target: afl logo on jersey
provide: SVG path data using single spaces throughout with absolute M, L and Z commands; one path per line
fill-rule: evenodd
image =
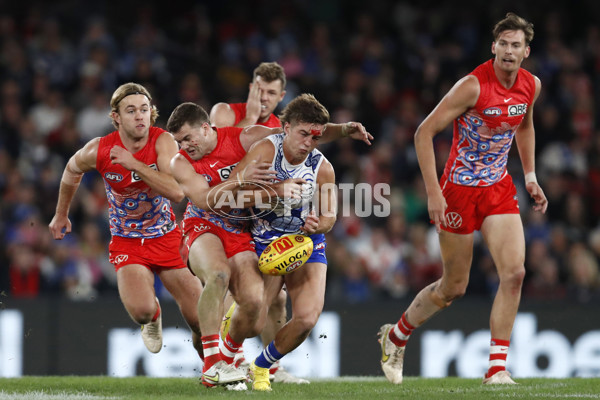
M 201 174 L 204 176 L 208 183 L 210 183 L 212 181 L 212 177 L 208 174 Z
M 104 174 L 104 178 L 107 180 L 115 182 L 119 182 L 123 180 L 123 176 L 121 174 L 109 172 L 107 172 Z
M 508 112 L 509 116 L 517 116 L 526 114 L 527 110 L 527 104 L 518 104 L 516 105 L 510 105 L 508 108 Z
M 496 117 L 501 115 L 502 113 L 501 109 L 497 107 L 492 107 L 488 108 L 483 111 L 484 115 L 492 117 Z

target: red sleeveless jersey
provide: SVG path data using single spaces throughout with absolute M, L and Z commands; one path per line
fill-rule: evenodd
M 533 75 L 524 69 L 520 68 L 515 82 L 511 88 L 505 88 L 499 81 L 493 69 L 493 58 L 477 67 L 471 74 L 478 78 L 481 93 L 475 106 L 467 111 L 454 121 L 453 140 L 451 151 L 441 181 L 447 180 L 458 185 L 475 186 L 489 186 L 499 181 L 507 174 L 506 167 L 510 148 L 515 134 L 528 109 L 533 102 L 535 93 L 535 81 Z
M 234 125 L 237 125 L 246 115 L 246 103 L 230 103 L 229 106 L 234 111 L 235 115 L 235 120 Z M 262 125 L 270 128 L 274 128 L 281 127 L 281 122 L 278 117 L 272 113 L 267 121 L 263 123 L 257 122 L 257 125 Z
M 179 151 L 193 166 L 196 172 L 204 176 L 211 187 L 217 185 L 227 179 L 233 169 L 244 156 L 246 152 L 242 146 L 240 140 L 240 134 L 243 129 L 236 127 L 226 127 L 222 128 L 212 128 L 217 130 L 217 144 L 214 150 L 209 153 L 198 160 L 192 160 L 184 150 Z M 235 218 L 245 216 L 248 211 L 235 209 L 229 212 L 231 218 L 224 217 L 222 213 L 216 213 L 210 210 L 203 210 L 193 205 L 189 200 L 183 218 L 185 220 L 189 218 L 204 218 L 230 232 L 241 232 L 245 226 L 245 218 Z
M 176 227 L 174 214 L 169 200 L 151 189 L 135 172 L 129 170 L 118 164 L 112 164 L 110 158 L 110 150 L 115 145 L 125 148 L 117 130 L 101 138 L 99 143 L 96 166 L 104 181 L 109 205 L 109 215 L 110 231 L 113 236 L 136 238 L 153 238 L 161 236 L 171 231 Z M 156 140 L 165 130 L 152 126 L 149 131 L 149 138 L 145 146 L 133 155 L 138 160 L 158 171 L 157 161 Z

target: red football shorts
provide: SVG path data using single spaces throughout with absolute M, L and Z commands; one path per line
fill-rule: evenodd
M 519 214 L 519 208 L 516 189 L 513 183 L 511 176 L 507 174 L 502 180 L 490 186 L 482 187 L 474 187 L 454 184 L 448 181 L 441 182 L 443 190 L 442 191 L 448 206 L 445 213 L 445 217 L 447 226 L 441 225 L 441 229 L 452 233 L 465 234 L 469 234 L 476 230 L 480 230 L 483 221 L 488 215 L 509 214 Z
M 219 237 L 223 245 L 227 259 L 243 251 L 255 251 L 255 247 L 254 242 L 250 233 L 246 232 L 237 233 L 228 231 L 202 218 L 188 218 L 183 221 L 184 236 L 181 254 L 186 264 L 189 257 L 189 250 L 193 242 L 200 236 L 206 233 L 211 233 Z
M 142 265 L 155 272 L 161 269 L 175 269 L 186 268 L 179 251 L 181 245 L 182 237 L 181 229 L 177 226 L 172 231 L 160 237 L 154 238 L 129 238 L 117 236 L 113 236 L 109 245 L 109 261 L 114 264 L 116 271 L 124 265 L 137 264 Z

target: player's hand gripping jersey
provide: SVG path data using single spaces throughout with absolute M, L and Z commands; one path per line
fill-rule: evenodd
M 283 154 L 283 145 L 284 133 L 266 137 L 275 145 L 275 153 L 271 169 L 277 171 L 275 182 L 283 181 L 292 178 L 302 178 L 307 182 L 302 186 L 302 199 L 280 199 L 276 207 L 267 212 L 263 209 L 253 208 L 253 212 L 256 218 L 253 219 L 252 234 L 255 242 L 266 245 L 279 236 L 290 233 L 301 233 L 300 229 L 304 224 L 306 216 L 310 213 L 313 203 L 313 198 L 317 189 L 316 182 L 318 172 L 324 158 L 321 152 L 316 149 L 309 154 L 304 162 L 298 165 L 290 165 Z M 324 234 L 311 235 L 313 242 L 318 243 L 323 240 Z

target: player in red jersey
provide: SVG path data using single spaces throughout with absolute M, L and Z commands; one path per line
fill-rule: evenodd
M 69 208 L 84 173 L 96 169 L 103 178 L 109 203 L 109 220 L 112 239 L 109 245 L 110 262 L 115 265 L 120 298 L 132 319 L 142 326 L 142 337 L 147 348 L 156 354 L 162 347 L 161 309 L 154 291 L 154 272 L 158 275 L 165 286 L 174 297 L 186 321 L 192 330 L 194 346 L 202 356 L 200 328 L 196 311 L 196 305 L 202 291 L 202 286 L 186 267 L 179 253 L 182 235 L 176 223 L 170 201 L 180 202 L 185 195 L 170 173 L 170 160 L 177 152 L 177 145 L 170 133 L 152 126 L 156 120 L 158 112 L 148 91 L 141 85 L 134 83 L 126 83 L 117 88 L 111 98 L 111 117 L 117 130 L 103 137 L 92 139 L 71 157 L 63 172 L 56 211 L 49 228 L 54 238 L 60 240 L 71 231 L 71 223 L 68 217 Z
M 214 126 L 219 127 L 233 126 L 244 127 L 251 125 L 261 125 L 273 128 L 281 127 L 281 122 L 274 112 L 276 108 L 285 96 L 286 77 L 283 67 L 276 62 L 263 62 L 253 70 L 253 81 L 249 86 L 248 98 L 246 103 L 218 103 L 213 106 L 210 113 L 210 118 Z M 269 314 L 266 325 L 260 336 L 263 343 L 266 347 L 274 338 L 276 332 L 287 322 L 287 311 L 286 307 L 287 297 L 286 291 L 282 289 L 279 296 L 275 297 L 269 308 Z M 272 380 L 275 382 L 305 384 L 310 381 L 292 375 L 276 362 L 271 370 Z M 236 363 L 241 364 L 244 368 L 248 368 L 249 364 L 241 351 L 236 356 Z M 233 311 L 230 307 L 235 308 L 232 298 L 228 295 L 225 301 L 225 309 L 229 309 L 227 315 L 231 315 Z
M 286 77 L 282 66 L 275 62 L 263 62 L 253 71 L 253 81 L 249 86 L 249 91 L 248 98 L 246 103 L 218 103 L 213 106 L 210 112 L 210 118 L 214 126 L 221 127 L 231 126 L 244 127 L 257 124 L 273 128 L 281 127 L 281 123 L 278 117 L 273 113 L 278 105 L 283 99 L 285 95 Z
M 167 126 L 181 146 L 181 151 L 171 160 L 171 169 L 189 200 L 184 219 L 185 244 L 190 268 L 204 282 L 204 290 L 198 304 L 198 312 L 203 334 L 205 361 L 202 380 L 206 387 L 245 379 L 245 372 L 239 377 L 237 368 L 230 366 L 237 351 L 242 345 L 244 338 L 257 335 L 264 327 L 264 317 L 258 316 L 263 307 L 263 279 L 257 267 L 258 261 L 252 238 L 243 223 L 248 220 L 243 214 L 246 210 L 233 209 L 227 214 L 215 210 L 217 203 L 211 193 L 215 193 L 220 186 L 233 191 L 249 181 L 263 183 L 269 182 L 275 172 L 267 168 L 271 163 L 255 163 L 227 181 L 231 172 L 253 143 L 269 135 L 283 132 L 282 127 L 270 128 L 255 124 L 244 129 L 236 127 L 212 128 L 207 114 L 203 108 L 193 103 L 183 103 L 174 110 L 169 119 Z M 342 125 L 330 123 L 322 141 L 328 141 L 349 135 L 369 143 L 370 136 L 360 123 L 349 123 Z M 231 327 L 219 349 L 219 329 L 224 310 L 223 299 L 229 288 L 238 305 L 232 317 Z M 298 197 L 301 192 L 301 179 L 273 186 L 276 197 Z
M 397 324 L 387 324 L 381 327 L 382 369 L 392 383 L 401 384 L 404 349 L 411 332 L 465 293 L 472 260 L 474 230 L 480 230 L 496 265 L 499 277 L 499 286 L 490 315 L 491 342 L 489 368 L 483 380 L 483 384 L 515 384 L 505 367 L 511 333 L 518 309 L 524 275 L 525 241 L 514 184 L 506 169 L 508 153 L 515 137 L 525 177 L 526 189 L 535 202 L 534 210 L 544 213 L 547 207 L 547 200 L 535 177 L 535 135 L 533 123 L 533 105 L 541 90 L 540 80 L 519 66 L 530 53 L 529 45 L 534 35 L 532 24 L 513 13 L 508 13 L 493 29 L 494 40 L 491 47 L 494 58 L 479 66 L 470 74 L 458 81 L 416 130 L 415 142 L 418 159 L 427 190 L 429 215 L 438 232 L 443 263 L 443 274 L 441 278 L 419 292 Z M 451 153 L 439 184 L 436 174 L 433 138 L 454 120 L 454 135 Z

